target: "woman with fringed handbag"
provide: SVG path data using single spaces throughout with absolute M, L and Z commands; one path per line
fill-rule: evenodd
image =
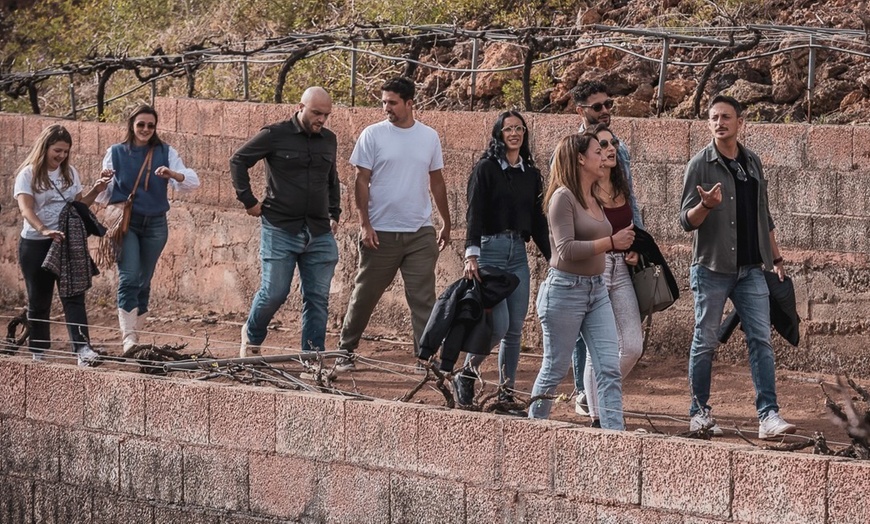
M 175 149 L 162 141 L 157 134 L 158 114 L 151 106 L 140 105 L 131 114 L 127 121 L 127 129 L 124 141 L 109 148 L 103 160 L 103 175 L 115 175 L 108 188 L 98 198 L 99 202 L 108 204 L 109 217 L 103 216 L 109 230 L 100 247 L 98 262 L 104 266 L 117 263 L 119 275 L 118 314 L 125 352 L 138 344 L 137 331 L 141 330 L 148 310 L 152 277 L 158 260 L 166 244 L 168 236 L 167 213 L 169 209 L 168 191 L 186 192 L 199 188 L 200 182 L 196 172 L 186 167 Z

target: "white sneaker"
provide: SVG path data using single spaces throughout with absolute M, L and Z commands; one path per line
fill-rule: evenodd
M 776 439 L 786 434 L 793 434 L 796 430 L 796 426 L 785 421 L 777 411 L 771 410 L 767 414 L 760 422 L 758 436 L 761 439 Z
M 46 357 L 44 352 L 33 352 L 32 355 L 32 360 L 35 362 L 44 362 Z
M 587 398 L 585 392 L 580 392 L 575 399 L 575 412 L 582 416 L 589 416 L 589 411 Z
M 87 367 L 93 365 L 97 360 L 101 356 L 96 352 L 88 345 L 84 345 L 79 349 L 77 353 L 78 365 L 81 367 Z
M 246 321 L 241 328 L 241 341 L 239 354 L 240 358 L 244 358 L 248 356 L 248 350 L 253 355 L 260 355 L 260 346 L 251 344 L 247 334 L 247 329 L 248 325 Z
M 705 408 L 694 415 L 690 421 L 690 425 L 689 430 L 694 432 L 706 428 L 709 433 L 714 436 L 722 436 L 724 433 L 710 413 L 710 410 Z

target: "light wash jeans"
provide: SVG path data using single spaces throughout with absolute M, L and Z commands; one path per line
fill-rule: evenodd
M 695 326 L 689 362 L 689 378 L 692 400 L 689 414 L 693 415 L 703 408 L 710 409 L 709 403 L 713 354 L 718 345 L 717 332 L 721 322 L 726 299 L 730 298 L 740 317 L 748 348 L 750 369 L 756 392 L 756 406 L 759 419 L 763 418 L 769 410 L 778 410 L 775 386 L 775 364 L 770 335 L 769 290 L 760 266 L 743 266 L 734 274 L 716 272 L 696 263 L 690 269 L 690 283 L 695 302 Z
M 618 430 L 624 429 L 619 353 L 616 324 L 603 276 L 581 276 L 550 268 L 546 279 L 539 289 L 537 300 L 537 311 L 542 323 L 544 351 L 542 366 L 532 390 L 532 396 L 552 394 L 571 368 L 572 355 L 578 332 L 589 342 L 590 356 L 597 380 L 599 401 L 602 411 L 600 419 L 602 428 Z M 529 418 L 548 418 L 553 401 L 542 399 L 532 403 L 529 412 Z
M 606 265 L 604 277 L 616 321 L 619 349 L 619 364 L 623 381 L 631 371 L 641 356 L 643 349 L 643 338 L 640 314 L 636 296 L 628 267 L 624 260 L 624 254 L 608 252 L 606 256 Z M 597 386 L 590 359 L 585 359 L 584 381 L 590 417 L 594 419 L 599 418 L 599 407 L 597 395 Z M 578 345 L 583 340 L 578 336 Z M 583 351 L 587 351 L 584 344 Z
M 501 342 L 498 357 L 499 381 L 508 388 L 514 388 L 521 347 L 522 329 L 528 309 L 530 286 L 530 273 L 528 265 L 525 241 L 517 232 L 505 232 L 500 234 L 481 236 L 481 251 L 478 261 L 478 266 L 493 266 L 514 274 L 519 278 L 519 285 L 509 296 L 492 309 L 493 325 L 493 336 L 491 340 L 491 347 Z M 467 354 L 465 363 L 477 369 L 487 356 Z
M 138 315 L 142 315 L 148 311 L 150 297 L 151 281 L 159 258 L 166 244 L 168 237 L 167 215 L 145 216 L 132 213 L 128 231 L 123 240 L 121 257 L 118 263 L 119 278 L 118 299 L 118 307 L 128 312 L 138 309 Z
M 302 320 L 301 347 L 303 351 L 324 351 L 330 285 L 338 260 L 338 250 L 332 231 L 312 237 L 306 225 L 295 235 L 269 223 L 265 217 L 261 217 L 261 232 L 260 257 L 262 268 L 261 285 L 255 296 L 247 322 L 247 335 L 252 345 L 260 345 L 266 338 L 268 325 L 289 294 L 294 271 L 298 265 L 302 300 Z

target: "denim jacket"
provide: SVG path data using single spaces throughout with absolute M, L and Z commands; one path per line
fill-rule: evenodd
M 733 177 L 712 142 L 690 160 L 685 172 L 680 215 L 679 220 L 684 230 L 688 232 L 694 231 L 693 242 L 693 264 L 699 264 L 713 271 L 724 273 L 737 273 L 737 247 L 735 185 Z M 770 234 L 775 228 L 774 222 L 770 214 L 768 200 L 768 181 L 764 178 L 760 159 L 756 154 L 738 143 L 747 160 L 748 174 L 758 181 L 757 223 L 759 243 L 759 251 L 766 268 L 774 268 Z M 689 223 L 688 212 L 701 202 L 696 186 L 700 186 L 706 190 L 710 189 L 718 182 L 722 184 L 722 203 L 710 211 L 703 223 L 697 229 Z

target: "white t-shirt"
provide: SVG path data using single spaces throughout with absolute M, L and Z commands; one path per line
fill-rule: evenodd
M 55 230 L 59 229 L 59 215 L 67 201 L 73 201 L 82 190 L 82 185 L 77 170 L 71 166 L 72 183 L 68 188 L 63 188 L 63 179 L 59 168 L 48 173 L 49 178 L 54 182 L 58 189 L 50 185 L 48 189 L 38 192 L 33 191 L 32 176 L 32 166 L 27 166 L 19 172 L 16 177 L 13 192 L 13 198 L 17 199 L 18 195 L 23 194 L 31 195 L 35 199 L 34 209 L 35 213 L 47 228 Z M 48 239 L 32 227 L 28 221 L 24 219 L 21 238 L 40 240 Z M 58 190 L 62 192 L 62 197 Z
M 409 128 L 400 128 L 385 120 L 365 128 L 356 143 L 350 159 L 351 164 L 372 171 L 368 209 L 370 221 L 374 230 L 388 232 L 414 232 L 425 226 L 432 226 L 432 207 L 429 191 L 429 173 L 443 168 L 442 150 L 439 136 L 435 130 L 417 121 Z

